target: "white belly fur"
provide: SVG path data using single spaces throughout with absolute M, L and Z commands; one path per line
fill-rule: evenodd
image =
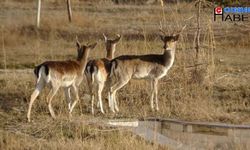
M 76 80 L 76 76 L 64 76 L 61 78 L 60 79 L 57 75 L 53 75 L 53 77 L 50 73 L 47 78 L 47 82 L 51 82 L 53 84 L 57 84 L 59 86 L 64 87 L 68 87 L 72 85 Z
M 165 68 L 163 69 L 161 69 L 156 71 L 155 69 L 155 71 L 144 69 L 140 69 L 142 70 L 137 71 L 133 74 L 132 78 L 137 79 L 142 79 L 151 78 L 155 78 L 160 79 L 166 75 L 169 69 Z M 158 72 L 160 71 L 161 73 Z M 159 73 L 156 73 L 157 72 Z
M 146 68 L 139 68 L 141 69 L 136 70 L 133 75 L 132 78 L 139 79 L 143 78 L 147 78 L 149 76 L 150 70 L 149 70 Z
M 62 87 L 68 87 L 72 85 L 74 81 L 75 80 L 71 80 L 67 81 L 63 81 L 61 84 Z

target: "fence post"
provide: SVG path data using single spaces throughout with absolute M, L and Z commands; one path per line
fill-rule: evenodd
M 72 17 L 71 4 L 70 0 L 67 0 L 67 4 L 68 16 L 69 22 L 72 22 Z
M 40 24 L 40 20 L 41 6 L 41 0 L 38 0 L 38 4 L 37 13 L 37 22 L 36 22 L 37 24 L 37 28 L 39 28 Z
M 3 65 L 4 69 L 6 75 L 7 64 L 6 53 L 5 47 L 4 34 L 4 28 L 3 24 L 1 28 L 2 36 L 2 43 L 3 57 L 3 61 L 4 67 Z

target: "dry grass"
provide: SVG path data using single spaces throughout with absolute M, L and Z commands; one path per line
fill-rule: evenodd
M 84 43 L 98 41 L 98 46 L 91 54 L 90 58 L 104 57 L 104 46 L 101 34 L 106 33 L 113 35 L 118 32 L 123 35 L 122 41 L 117 46 L 116 55 L 162 53 L 162 44 L 158 36 L 158 29 L 161 21 L 164 30 L 170 33 L 181 28 L 185 24 L 189 25 L 183 33 L 178 45 L 175 64 L 166 77 L 161 80 L 159 94 L 160 112 L 151 112 L 149 104 L 149 84 L 145 81 L 132 81 L 118 92 L 120 111 L 116 116 L 109 112 L 104 115 L 98 114 L 94 116 L 90 116 L 90 102 L 84 99 L 81 101 L 82 111 L 78 105 L 74 112 L 74 116 L 86 120 L 94 118 L 125 118 L 165 117 L 189 120 L 229 122 L 243 124 L 250 123 L 250 101 L 250 71 L 249 56 L 250 40 L 249 23 L 243 23 L 235 24 L 209 21 L 212 17 L 212 8 L 205 8 L 202 14 L 201 53 L 202 63 L 208 63 L 208 66 L 201 66 L 195 71 L 193 66 L 195 62 L 195 52 L 193 45 L 195 26 L 194 19 L 184 20 L 194 15 L 194 6 L 190 3 L 181 3 L 177 5 L 168 4 L 164 9 L 166 22 L 162 22 L 162 8 L 157 5 L 114 5 L 110 2 L 86 3 L 79 1 L 73 2 L 73 24 L 68 23 L 65 6 L 61 3 L 49 1 L 44 2 L 40 29 L 35 29 L 35 3 L 27 0 L 26 4 L 13 1 L 1 2 L 0 18 L 4 35 L 4 46 L 6 57 L 1 49 L 0 56 L 1 61 L 0 68 L 4 68 L 6 62 L 7 68 L 18 69 L 31 68 L 45 60 L 54 60 L 73 59 L 76 53 L 74 41 L 76 34 Z M 53 122 L 48 113 L 48 109 L 44 99 L 48 91 L 44 91 L 34 105 L 32 112 L 33 124 L 27 124 L 25 116 L 30 95 L 34 87 L 35 79 L 32 74 L 14 74 L 8 75 L 0 74 L 0 114 L 1 118 L 0 129 L 0 149 L 25 149 L 25 145 L 31 149 L 39 147 L 43 149 L 53 149 L 58 148 L 66 149 L 74 147 L 74 149 L 119 149 L 121 144 L 123 149 L 156 149 L 161 147 L 147 142 L 125 131 L 104 132 L 97 126 L 91 126 L 68 122 L 66 103 L 61 90 L 52 102 L 59 119 Z M 213 32 L 216 40 L 215 50 L 211 51 Z M 85 84 L 81 88 L 81 97 L 88 91 Z M 107 100 L 104 105 L 107 111 Z M 3 43 L 1 39 L 0 48 L 2 48 Z
M 69 120 L 66 105 L 63 95 L 59 94 L 53 103 L 58 119 L 56 120 L 52 120 L 47 111 L 47 105 L 44 99 L 47 94 L 41 94 L 33 108 L 32 117 L 35 120 L 31 123 L 27 123 L 25 115 L 30 92 L 32 92 L 32 88 L 34 84 L 32 80 L 32 76 L 29 74 L 23 74 L 21 77 L 17 74 L 11 74 L 7 76 L 1 75 L 0 80 L 2 89 L 0 93 L 0 117 L 0 149 L 35 149 L 39 148 L 44 149 L 120 149 L 122 144 L 122 149 L 168 149 L 164 147 L 154 144 L 148 142 L 131 133 L 126 129 L 116 129 L 100 126 L 100 124 L 95 124 L 94 120 L 99 120 L 103 117 L 99 114 L 95 117 L 87 114 L 90 109 L 87 101 L 81 101 L 84 108 L 83 112 L 78 108 L 74 112 L 74 116 L 70 122 Z M 48 92 L 46 88 L 44 93 Z M 94 123 L 88 123 L 92 121 Z

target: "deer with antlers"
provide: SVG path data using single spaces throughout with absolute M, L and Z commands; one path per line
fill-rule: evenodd
M 106 82 L 108 79 L 110 72 L 110 61 L 114 58 L 114 54 L 116 49 L 116 45 L 119 41 L 121 38 L 121 37 L 118 33 L 117 36 L 115 39 L 108 39 L 103 33 L 104 41 L 105 39 L 106 51 L 106 58 L 91 60 L 88 63 L 86 67 L 85 74 L 87 78 L 88 83 L 91 95 L 91 98 L 92 114 L 94 114 L 94 103 L 95 95 L 97 95 L 98 103 L 99 106 L 100 104 L 100 109 L 103 114 L 104 114 L 102 99 L 102 92 Z
M 50 87 L 50 91 L 47 97 L 47 101 L 50 114 L 52 118 L 56 118 L 55 114 L 51 105 L 52 100 L 55 95 L 60 87 L 64 87 L 65 94 L 68 104 L 69 113 L 71 116 L 71 113 L 76 104 L 79 100 L 78 92 L 78 88 L 80 84 L 83 79 L 83 75 L 87 62 L 88 55 L 90 50 L 96 48 L 94 47 L 98 44 L 96 43 L 89 45 L 81 45 L 77 39 L 76 43 L 78 55 L 76 60 L 58 61 L 47 61 L 35 67 L 34 72 L 37 78 L 36 86 L 34 91 L 31 96 L 27 115 L 28 122 L 31 122 L 30 118 L 31 110 L 33 103 L 44 87 L 47 85 Z M 71 102 L 70 90 L 71 88 L 75 91 L 76 100 L 72 103 Z
M 151 95 L 150 102 L 152 110 L 156 109 L 158 111 L 159 110 L 158 103 L 158 83 L 159 79 L 163 78 L 167 73 L 172 66 L 174 62 L 176 45 L 179 38 L 180 32 L 186 27 L 184 26 L 182 30 L 177 34 L 173 34 L 169 36 L 165 34 L 160 36 L 164 44 L 164 50 L 163 54 L 136 55 L 126 55 L 120 56 L 116 58 L 111 61 L 111 74 L 112 84 L 110 87 L 110 93 L 109 100 L 111 104 L 111 108 L 113 112 L 116 111 L 120 111 L 117 105 L 116 96 L 116 92 L 128 83 L 132 79 L 143 79 L 150 80 L 151 84 Z M 156 108 L 155 107 L 156 104 Z

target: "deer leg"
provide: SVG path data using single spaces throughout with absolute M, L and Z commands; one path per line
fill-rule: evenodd
M 79 100 L 79 98 L 78 89 L 76 85 L 73 85 L 73 87 L 75 94 L 76 99 L 71 106 L 69 113 L 71 114 L 76 104 Z
M 156 78 L 154 81 L 154 87 L 153 85 L 154 89 L 155 97 L 156 111 L 160 110 L 159 109 L 158 104 L 158 81 Z
M 110 91 L 108 91 L 108 104 L 110 109 L 111 107 L 111 97 L 110 99 L 111 95 Z
M 44 87 L 44 81 L 40 80 L 40 82 L 38 82 L 34 91 L 31 96 L 27 115 L 28 122 L 32 121 L 30 119 L 30 117 L 31 111 L 33 103 L 37 97 Z
M 91 111 L 92 115 L 94 115 L 94 111 L 95 107 L 94 109 L 95 103 L 95 98 L 97 94 L 96 86 L 97 85 L 93 83 L 92 85 L 91 98 Z
M 87 77 L 87 81 L 90 95 L 91 95 L 91 111 L 94 116 L 94 101 L 95 97 L 94 88 L 94 83 L 93 83 L 90 75 L 88 74 L 85 76 Z
M 100 89 L 100 85 L 98 85 L 102 83 L 98 83 L 96 89 L 97 87 L 97 91 L 96 92 L 98 93 L 96 93 L 98 101 L 97 102 L 97 108 L 100 108 L 101 110 L 100 105 L 99 94 L 100 91 L 101 93 L 100 94 L 102 93 L 103 86 L 101 90 L 101 92 Z M 100 96 L 101 98 L 103 97 L 101 96 Z
M 110 94 L 111 88 L 110 89 L 111 86 L 111 82 L 113 81 L 107 81 L 109 82 L 105 82 L 106 87 L 109 87 L 107 88 L 108 92 L 108 105 L 110 109 L 111 107 L 111 103 L 110 98 L 111 100 L 110 96 L 111 98 L 111 92 Z M 108 78 L 107 80 L 109 80 Z
M 52 86 L 52 88 L 47 97 L 48 106 L 50 113 L 53 119 L 54 118 L 55 120 L 56 117 L 53 109 L 51 105 L 51 102 L 53 98 L 57 92 L 59 88 L 59 86 Z
M 111 111 L 114 113 L 115 113 L 114 105 L 114 101 L 113 94 L 114 93 L 110 92 L 109 100 L 110 106 Z
M 91 112 L 93 116 L 94 114 L 94 105 L 95 99 L 96 91 L 94 87 L 94 85 L 95 84 L 91 83 L 92 84 L 90 88 L 91 96 Z
M 66 87 L 65 89 L 64 87 L 64 90 L 66 98 L 68 105 L 68 110 L 70 110 L 71 106 L 71 100 L 70 91 L 70 87 Z
M 119 112 L 119 110 L 116 99 L 116 92 L 118 91 L 115 91 L 114 94 L 114 106 L 116 111 Z
M 117 90 L 121 89 L 122 87 L 126 85 L 129 81 L 129 77 L 128 79 L 119 80 L 116 84 L 115 82 L 115 85 L 111 87 L 111 100 L 113 104 L 111 105 L 113 105 L 112 108 L 113 106 L 112 111 L 115 109 L 118 113 L 119 110 L 116 99 L 116 94 Z
M 152 111 L 154 110 L 154 95 L 155 97 L 154 93 L 155 95 L 154 90 L 154 82 L 155 81 L 151 80 L 150 84 L 151 82 L 150 89 L 151 94 L 150 103 Z
M 105 113 L 103 109 L 102 96 L 102 91 L 104 87 L 104 83 L 99 83 L 98 86 L 97 97 L 98 95 L 98 101 L 100 105 L 101 112 L 104 114 Z
M 95 94 L 93 92 L 91 95 L 91 107 L 92 115 L 94 115 L 94 104 Z

